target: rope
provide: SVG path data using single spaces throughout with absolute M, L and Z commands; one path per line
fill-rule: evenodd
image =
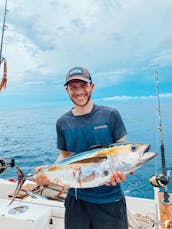
M 127 209 L 128 220 L 129 228 L 130 229 L 158 229 L 158 225 L 156 221 L 155 220 L 155 215 L 152 213 L 148 213 L 145 215 L 138 213 L 134 214 L 132 213 Z

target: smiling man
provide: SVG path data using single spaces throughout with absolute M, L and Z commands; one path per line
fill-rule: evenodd
M 92 146 L 104 144 L 110 144 L 116 142 L 121 142 L 125 141 L 126 130 L 120 114 L 116 109 L 97 105 L 92 102 L 91 97 L 94 87 L 91 76 L 86 68 L 78 67 L 74 67 L 67 73 L 66 78 L 65 88 L 70 98 L 74 104 L 74 106 L 71 110 L 60 117 L 57 121 L 57 147 L 62 150 L 58 160 L 62 159 L 68 155 L 68 152 L 80 153 L 87 150 Z M 100 187 L 74 190 L 75 189 L 69 189 L 65 204 L 66 209 L 65 216 L 65 229 L 115 229 L 128 229 L 125 198 L 119 183 L 125 180 L 125 175 L 119 172 L 113 174 L 110 181 L 107 184 Z M 76 191 L 77 193 L 77 199 L 76 196 Z
M 69 151 L 78 154 L 89 149 L 93 146 L 98 145 L 106 145 L 118 142 L 125 142 L 126 129 L 119 113 L 116 109 L 94 104 L 91 99 L 91 95 L 94 89 L 94 85 L 91 77 L 87 69 L 80 67 L 74 67 L 67 73 L 65 87 L 67 93 L 74 104 L 73 108 L 58 119 L 56 124 L 57 136 L 57 147 L 62 151 L 57 159 L 57 160 L 61 160 L 70 155 Z M 128 229 L 126 206 L 125 197 L 120 185 L 120 182 L 124 181 L 126 177 L 122 172 L 115 172 L 111 177 L 110 181 L 100 187 L 88 188 L 69 189 L 67 197 L 65 201 L 65 229 Z M 34 181 L 41 185 L 47 185 L 50 183 L 47 177 L 43 174 L 38 174 Z M 35 173 L 39 171 L 45 166 L 40 166 L 35 169 Z

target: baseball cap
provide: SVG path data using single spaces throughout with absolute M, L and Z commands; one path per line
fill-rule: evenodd
M 68 73 L 66 75 L 66 83 L 63 85 L 65 86 L 72 80 L 81 80 L 85 82 L 90 83 L 92 82 L 92 79 L 90 74 L 86 68 L 80 67 L 75 67 L 71 69 L 70 69 Z

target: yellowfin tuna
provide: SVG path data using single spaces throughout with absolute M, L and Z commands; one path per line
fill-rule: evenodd
M 119 171 L 127 174 L 135 170 L 158 154 L 155 152 L 148 152 L 151 145 L 147 144 L 130 144 L 128 143 L 124 144 L 119 143 L 97 148 L 77 154 L 71 156 L 50 166 L 40 172 L 45 174 L 50 182 L 56 185 L 60 185 L 69 188 L 91 188 L 100 186 L 104 184 L 110 180 L 111 175 L 115 172 Z M 12 201 L 16 198 L 15 197 L 20 190 L 20 188 L 18 188 Z M 21 182 L 21 173 L 18 167 L 18 173 Z M 28 177 L 26 176 L 22 179 L 27 179 Z M 18 186 L 22 187 L 20 186 L 20 181 Z M 31 177 L 34 178 L 34 176 Z
M 50 182 L 54 184 L 59 184 L 71 188 L 90 188 L 99 186 L 104 184 L 109 181 L 111 176 L 114 172 L 119 171 L 127 174 L 135 170 L 158 154 L 154 152 L 147 152 L 151 146 L 147 144 L 114 144 L 107 147 L 103 147 L 98 149 L 95 149 L 78 154 L 69 157 L 47 168 L 44 172 L 48 178 Z

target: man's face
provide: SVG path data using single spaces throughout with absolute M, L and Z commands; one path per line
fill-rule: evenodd
M 83 81 L 79 80 L 71 80 L 73 81 L 69 82 L 66 88 L 67 92 L 71 99 L 74 104 L 78 106 L 85 106 L 89 101 L 91 97 L 91 94 L 94 88 L 94 84 L 87 83 Z

